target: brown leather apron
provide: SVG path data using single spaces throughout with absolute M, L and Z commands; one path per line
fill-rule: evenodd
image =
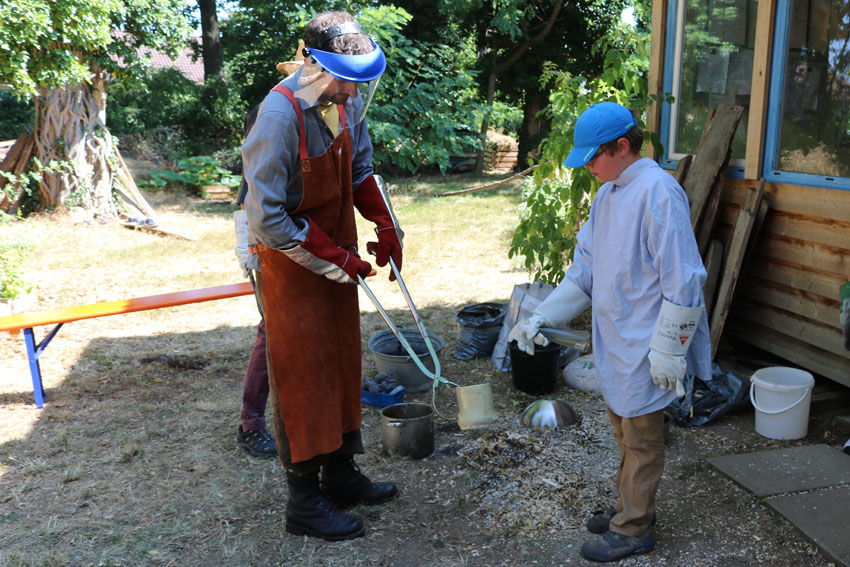
M 361 386 L 361 341 L 357 285 L 336 283 L 301 266 L 280 252 L 259 244 L 264 312 L 266 321 L 269 374 L 278 397 L 280 414 L 285 435 L 277 435 L 288 441 L 290 462 L 295 463 L 333 452 L 342 446 L 344 434 L 359 430 L 361 422 L 360 390 Z M 339 247 L 348 248 L 357 245 L 351 174 L 352 144 L 343 109 L 339 108 L 342 131 L 322 155 L 310 158 L 307 153 L 305 131 L 300 107 L 288 88 L 278 85 L 274 90 L 286 96 L 294 106 L 299 119 L 301 172 L 303 179 L 303 199 L 292 215 L 309 216 Z M 285 462 L 285 448 L 279 447 L 281 460 Z

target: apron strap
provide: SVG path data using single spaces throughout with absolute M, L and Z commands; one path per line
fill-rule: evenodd
M 347 126 L 347 122 L 344 110 L 344 106 L 342 105 L 337 105 L 338 107 L 338 112 L 340 119 L 340 131 L 344 130 Z
M 295 99 L 291 91 L 285 86 L 278 84 L 272 90 L 282 94 L 291 102 L 297 115 L 299 123 L 299 136 L 300 158 L 302 161 L 302 169 L 304 169 L 305 162 L 309 159 L 306 146 L 306 135 L 300 106 Z M 309 170 L 309 166 L 305 169 Z

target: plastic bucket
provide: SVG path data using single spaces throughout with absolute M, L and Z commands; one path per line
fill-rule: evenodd
M 406 392 L 419 392 L 424 391 L 431 387 L 433 381 L 421 371 L 391 330 L 384 330 L 371 336 L 368 342 L 368 347 L 372 353 L 378 371 L 393 375 L 399 383 L 404 387 Z M 429 371 L 434 372 L 435 365 L 424 340 L 417 329 L 400 328 L 399 332 L 409 344 L 421 362 Z M 438 336 L 428 332 L 429 339 L 438 359 L 445 342 Z
M 810 373 L 799 369 L 784 367 L 769 367 L 757 370 L 751 377 L 750 392 L 750 399 L 755 410 L 755 431 L 765 437 L 780 440 L 791 440 L 805 437 L 807 433 L 811 394 L 814 383 L 814 379 Z
M 395 456 L 408 456 L 415 459 L 427 457 L 434 452 L 434 426 L 433 409 L 426 404 L 418 403 L 403 403 L 387 406 L 381 410 L 383 452 L 388 455 Z
M 535 345 L 535 352 L 533 356 L 518 348 L 514 340 L 509 345 L 513 384 L 518 390 L 534 395 L 551 393 L 555 387 L 561 346 L 553 342 L 545 346 Z

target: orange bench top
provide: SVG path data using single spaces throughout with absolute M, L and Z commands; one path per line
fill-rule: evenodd
M 161 308 L 247 295 L 254 293 L 250 282 L 239 283 L 128 299 L 90 304 L 57 308 L 43 311 L 17 314 L 0 318 L 0 331 L 8 331 L 15 333 L 21 329 L 85 319 Z

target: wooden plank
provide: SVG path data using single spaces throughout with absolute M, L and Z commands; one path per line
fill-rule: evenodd
M 850 191 L 768 182 L 764 192 L 770 197 L 773 210 L 786 213 L 839 221 L 850 224 Z M 728 179 L 723 191 L 722 201 L 740 204 L 749 186 L 753 182 L 740 179 Z
M 774 24 L 777 0 L 759 0 L 757 8 L 754 52 L 745 156 L 745 178 L 752 180 L 762 177 L 762 167 L 764 151 L 769 94 L 770 70 L 774 37 Z
M 652 38 L 650 48 L 650 57 L 648 79 L 648 94 L 660 97 L 664 94 L 664 72 L 667 29 L 667 18 L 668 0 L 652 0 L 650 37 Z M 661 102 L 651 102 L 646 109 L 647 114 L 646 129 L 655 133 L 659 133 L 661 120 Z M 656 160 L 660 157 L 656 153 L 652 144 L 648 144 L 647 155 Z
M 747 246 L 743 263 L 745 271 L 752 263 L 758 241 L 762 238 L 762 228 L 770 207 L 769 199 L 763 195 L 758 208 L 749 240 Z
M 710 243 L 706 255 L 705 266 L 707 274 L 707 278 L 703 288 L 703 292 L 705 301 L 706 315 L 710 321 L 718 279 L 722 265 L 723 251 L 723 245 L 717 240 L 713 239 Z
M 156 213 L 141 194 L 126 164 L 117 148 L 116 147 L 115 152 L 119 165 L 117 176 L 120 182 L 123 187 L 123 191 L 119 193 L 125 200 L 149 218 L 156 218 Z
M 750 194 L 742 206 L 734 229 L 730 244 L 726 249 L 726 258 L 724 262 L 724 270 L 719 283 L 717 299 L 711 318 L 710 331 L 713 358 L 716 353 L 718 344 L 732 300 L 736 284 L 759 204 L 762 198 L 765 184 L 763 179 L 756 188 L 752 189 Z
M 739 106 L 720 105 L 714 117 L 707 126 L 703 134 L 699 149 L 690 167 L 683 186 L 691 206 L 691 224 L 695 228 L 701 216 L 710 191 L 720 170 L 725 168 L 728 162 L 732 138 L 743 111 L 743 107 Z
M 719 171 L 714 184 L 710 190 L 709 196 L 703 213 L 698 222 L 695 232 L 699 251 L 702 256 L 706 255 L 707 248 L 713 231 L 720 202 L 721 191 L 725 178 L 725 167 Z
M 22 174 L 26 169 L 29 164 L 30 160 L 35 149 L 35 143 L 33 135 L 21 134 L 15 142 L 4 159 L 0 167 L 3 171 L 18 175 Z M 0 208 L 5 212 L 13 215 L 17 213 L 19 207 L 25 191 L 23 188 L 18 188 L 17 195 L 13 201 L 6 197 L 4 190 L 4 194 Z M 7 180 L 5 177 L 0 177 L 0 188 L 5 187 Z
M 677 182 L 681 185 L 684 181 L 687 175 L 690 166 L 693 160 L 693 155 L 689 154 L 684 156 L 678 160 L 677 167 L 673 175 Z
M 770 307 L 766 305 L 745 301 L 736 304 L 734 310 L 736 318 L 763 325 L 799 342 L 831 353 L 845 359 L 845 368 L 850 372 L 850 354 L 843 346 L 843 337 L 839 329 L 831 326 L 827 326 L 798 315 Z
M 765 236 L 773 234 L 850 250 L 850 223 L 836 220 L 795 214 L 775 210 L 771 204 L 771 214 L 764 228 Z M 718 214 L 717 223 L 732 224 L 737 215 L 738 205 L 733 203 L 722 203 Z
M 850 368 L 847 360 L 818 348 L 789 337 L 757 323 L 730 317 L 728 332 L 730 335 L 830 379 L 846 386 L 850 387 Z
M 740 288 L 733 308 L 737 308 L 739 299 L 743 298 L 792 313 L 819 323 L 823 325 L 838 328 L 838 315 L 839 305 L 837 301 L 764 280 L 758 279 L 749 282 Z
M 758 273 L 760 277 L 768 281 L 773 282 L 805 292 L 817 295 L 838 301 L 838 288 L 845 280 L 841 275 L 813 271 L 803 266 L 787 263 L 782 263 L 771 260 L 759 259 L 758 266 Z
M 14 331 L 33 327 L 120 314 L 215 300 L 252 294 L 254 289 L 249 281 L 241 283 L 225 285 L 114 301 L 58 308 L 39 312 L 23 313 L 0 318 L 0 331 Z
M 791 239 L 776 235 L 760 239 L 756 246 L 756 253 L 761 256 L 804 266 L 817 271 L 826 272 L 840 275 L 848 273 L 850 269 L 850 255 L 846 254 L 846 249 L 828 246 L 796 239 Z

